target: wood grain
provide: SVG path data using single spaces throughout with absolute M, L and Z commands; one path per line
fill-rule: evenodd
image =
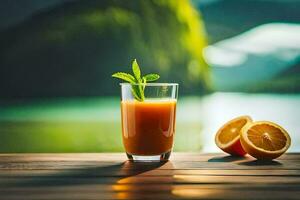
M 91 154 L 0 154 L 0 199 L 6 200 L 15 199 L 300 199 L 300 153 L 286 154 L 273 162 L 260 162 L 250 157 L 240 158 L 231 157 L 221 154 L 174 153 L 169 162 L 161 163 L 137 163 L 127 162 L 124 154 L 116 153 L 107 153 L 101 154 L 93 153 Z

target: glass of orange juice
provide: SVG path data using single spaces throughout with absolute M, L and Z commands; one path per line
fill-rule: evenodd
M 134 161 L 164 161 L 169 159 L 173 147 L 175 130 L 176 107 L 178 92 L 178 83 L 153 83 L 139 84 L 121 83 L 121 106 L 122 132 L 123 142 L 128 159 Z M 141 101 L 136 100 L 133 95 L 132 92 L 133 87 L 144 87 L 144 94 L 145 98 Z

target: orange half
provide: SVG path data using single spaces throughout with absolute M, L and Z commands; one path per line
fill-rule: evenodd
M 258 159 L 262 159 L 269 160 L 274 159 L 286 152 L 289 147 L 291 143 L 290 137 L 287 131 L 277 124 L 267 121 L 260 121 L 249 124 L 242 129 L 241 138 L 241 143 L 243 148 L 252 156 Z
M 240 141 L 240 137 L 241 129 L 248 124 L 252 122 L 252 121 L 251 117 L 247 116 L 241 116 L 239 117 L 231 120 L 225 124 L 220 128 L 216 134 L 215 138 L 215 142 L 217 146 L 225 152 L 230 154 L 233 155 L 243 156 L 247 153 L 246 152 L 241 145 Z

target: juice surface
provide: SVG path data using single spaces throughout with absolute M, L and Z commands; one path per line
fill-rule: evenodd
M 127 153 L 135 155 L 158 155 L 172 150 L 175 128 L 176 106 L 176 100 L 169 100 L 167 101 L 146 101 L 142 102 L 134 101 L 121 101 L 122 123 L 122 128 L 123 142 Z

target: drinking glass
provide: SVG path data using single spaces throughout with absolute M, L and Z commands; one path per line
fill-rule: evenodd
M 169 159 L 173 147 L 175 130 L 176 107 L 178 92 L 178 83 L 155 83 L 139 84 L 121 83 L 121 107 L 122 129 L 122 134 L 123 142 L 128 159 L 134 161 L 165 161 Z M 139 101 L 135 99 L 132 90 L 138 87 L 144 87 L 144 95 L 145 97 L 143 101 Z

